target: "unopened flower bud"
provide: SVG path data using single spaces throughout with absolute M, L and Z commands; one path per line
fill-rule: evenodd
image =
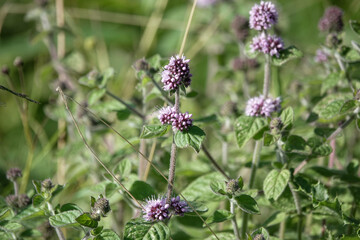
M 133 67 L 136 69 L 134 70 L 141 71 L 141 70 L 145 71 L 149 70 L 149 64 L 143 57 L 142 59 L 138 59 L 134 64 Z
M 327 35 L 326 41 L 326 45 L 330 48 L 337 48 L 337 46 L 339 46 L 342 42 L 342 41 L 337 34 L 331 33 Z
M 15 182 L 17 178 L 22 177 L 22 171 L 18 168 L 12 168 L 8 170 L 6 174 L 7 179 L 14 182 L 14 180 Z
M 98 198 L 96 202 L 95 202 L 93 207 L 92 210 L 91 214 L 95 216 L 97 216 L 97 214 L 99 214 L 104 217 L 107 213 L 111 210 L 110 207 L 109 201 L 105 198 Z
M 14 208 L 18 208 L 17 199 L 19 198 L 15 195 L 8 195 L 5 200 L 6 200 L 6 202 L 10 207 Z
M 283 126 L 283 124 L 280 118 L 273 118 L 270 122 L 270 127 L 271 133 L 277 135 L 275 134 L 279 134 Z
M 253 238 L 253 240 L 265 240 L 264 236 L 261 234 L 256 234 Z
M 45 179 L 45 180 L 41 182 L 42 191 L 50 191 L 54 186 L 51 180 L 52 179 Z
M 24 64 L 24 63 L 21 57 L 20 58 L 19 56 L 15 58 L 14 62 L 14 66 L 18 67 L 22 67 Z
M 100 213 L 92 211 L 90 214 L 90 216 L 93 220 L 98 221 L 100 221 L 101 215 Z
M 29 197 L 25 194 L 22 194 L 18 196 L 18 204 L 19 208 L 21 208 L 25 207 L 29 205 L 31 201 Z
M 5 75 L 9 75 L 10 72 L 8 66 L 7 67 L 6 65 L 2 67 L 2 73 Z
M 243 181 L 241 177 L 238 179 L 230 179 L 229 181 L 225 182 L 226 184 L 226 192 L 232 195 L 241 190 L 243 186 Z

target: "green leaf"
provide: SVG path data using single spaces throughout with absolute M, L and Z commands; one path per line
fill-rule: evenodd
M 10 208 L 3 208 L 5 209 L 1 209 L 0 216 L 0 221 L 4 220 L 5 219 L 10 216 L 11 216 L 11 212 Z
M 287 214 L 284 212 L 276 212 L 270 216 L 264 223 L 264 224 L 262 225 L 267 227 L 279 224 L 286 219 Z
M 162 135 L 166 134 L 169 129 L 169 126 L 165 125 L 144 125 L 140 137 L 141 138 L 146 138 L 144 139 L 150 138 L 164 136 Z
M 267 132 L 265 132 L 264 135 L 264 146 L 269 146 L 275 143 L 277 139 L 276 137 L 271 134 Z
M 331 73 L 326 77 L 322 83 L 321 88 L 321 94 L 323 94 L 328 90 L 336 86 L 343 78 L 343 74 L 342 74 L 339 72 L 334 72 L 336 73 Z
M 107 82 L 113 78 L 115 74 L 115 72 L 113 68 L 107 68 L 103 73 L 101 80 L 98 85 L 99 88 L 105 88 L 107 84 Z
M 345 102 L 344 100 L 335 100 L 329 104 L 320 112 L 320 116 L 324 118 L 325 119 L 331 119 L 339 115 L 341 109 Z
M 32 205 L 36 208 L 37 208 L 44 204 L 45 200 L 45 199 L 42 195 L 38 194 L 37 194 L 33 197 L 32 201 Z
M 240 116 L 235 122 L 235 131 L 237 142 L 240 148 L 244 146 L 246 142 L 253 138 L 256 135 L 260 133 L 268 126 L 267 122 L 265 118 L 258 117 L 244 116 Z
M 136 219 L 134 219 L 125 224 L 124 239 L 125 240 L 169 240 L 170 238 L 170 230 L 167 225 L 162 222 L 147 222 L 140 218 Z
M 294 112 L 292 108 L 290 107 L 288 107 L 282 111 L 280 117 L 281 120 L 283 125 L 283 128 L 285 128 L 291 124 L 293 123 L 294 119 Z
M 107 184 L 106 183 L 105 190 L 105 194 L 107 198 L 108 196 L 108 198 L 112 196 L 117 190 L 118 189 L 118 185 L 112 182 L 111 182 Z
M 257 229 L 253 232 L 252 233 L 251 235 L 253 239 L 257 239 L 255 238 L 259 235 L 263 236 L 262 237 L 258 239 L 265 240 L 270 240 L 270 236 L 268 232 L 265 228 L 261 227 L 262 228 Z
M 91 107 L 94 104 L 104 96 L 106 92 L 106 89 L 94 89 L 90 91 L 88 98 L 88 103 Z
M 96 228 L 98 226 L 98 222 L 95 220 L 91 218 L 89 213 L 85 213 L 81 215 L 75 219 L 80 225 L 91 228 Z
M 279 57 L 275 56 L 272 57 L 272 63 L 276 66 L 280 66 L 293 59 L 300 58 L 303 56 L 303 53 L 298 49 L 294 46 L 291 46 L 287 48 L 280 51 L 279 53 Z
M 354 20 L 350 20 L 349 22 L 352 30 L 359 35 L 360 35 L 360 23 L 358 21 Z
M 290 135 L 287 140 L 285 145 L 285 149 L 286 151 L 301 150 L 305 150 L 306 145 L 306 141 L 301 137 L 296 135 Z
M 125 109 L 118 110 L 116 114 L 118 120 L 124 120 L 128 119 L 131 114 L 131 111 L 127 108 L 123 108 Z
M 251 59 L 256 58 L 258 54 L 258 52 L 257 51 L 253 51 L 253 49 L 251 47 L 251 42 L 247 42 L 249 43 L 246 43 L 244 50 L 244 52 L 246 56 L 247 57 Z
M 198 94 L 198 92 L 192 90 L 191 92 L 187 93 L 186 97 L 189 98 L 195 98 Z
M 73 203 L 69 203 L 62 205 L 60 209 L 60 212 L 64 212 L 72 210 L 77 210 L 81 212 L 82 212 L 82 209 L 80 207 Z
M 215 195 L 210 188 L 211 183 L 216 180 L 220 181 L 224 181 L 224 180 L 223 176 L 219 173 L 215 172 L 214 173 L 210 173 L 202 176 L 198 178 L 192 182 L 184 189 L 182 193 L 188 201 L 198 201 L 209 202 L 221 200 L 225 198 L 224 196 Z
M 1 227 L 7 230 L 8 231 L 13 232 L 18 230 L 23 227 L 22 226 L 22 225 L 18 223 L 14 222 L 9 222 L 4 225 L 2 226 Z
M 226 188 L 225 181 L 223 180 L 213 180 L 210 185 L 211 190 L 216 194 L 219 195 L 225 195 L 225 196 L 227 195 L 225 190 Z
M 281 171 L 273 169 L 267 176 L 264 181 L 264 189 L 265 197 L 268 199 L 274 199 L 275 201 L 278 199 L 285 189 L 287 185 L 290 178 L 290 171 L 286 169 L 280 170 Z
M 233 233 L 222 232 L 220 233 L 216 233 L 217 238 L 213 235 L 212 235 L 205 239 L 206 240 L 219 240 L 217 239 L 224 240 L 232 240 L 236 239 Z
M 217 223 L 222 222 L 223 222 L 232 218 L 233 218 L 234 215 L 229 212 L 230 211 L 224 210 L 216 210 L 215 212 L 206 219 L 206 223 L 209 224 Z M 205 225 L 206 224 L 202 225 L 205 226 Z
M 52 226 L 55 227 L 62 227 L 71 225 L 75 225 L 77 224 L 76 219 L 78 217 L 81 215 L 81 212 L 77 210 L 71 210 L 69 211 L 63 212 L 49 217 L 49 221 Z
M 161 67 L 161 56 L 158 54 L 157 54 L 153 56 L 148 59 L 147 60 L 150 66 L 155 69 L 160 69 Z
M 121 240 L 120 236 L 115 232 L 114 231 L 109 229 L 104 229 L 106 230 L 103 230 L 100 234 L 93 238 L 95 239 L 92 240 Z
M 330 198 L 329 197 L 327 190 L 324 185 L 319 182 L 317 184 L 312 186 L 312 191 L 313 199 L 320 202 L 325 201 L 326 201 Z
M 357 101 L 355 100 L 349 100 L 345 102 L 342 106 L 340 110 L 340 113 L 345 113 L 353 111 L 357 106 Z
M 91 231 L 91 234 L 94 236 L 98 235 L 102 232 L 103 228 L 103 226 L 100 226 L 96 228 Z
M 202 142 L 204 139 L 206 134 L 205 133 L 202 129 L 196 126 L 192 126 L 186 131 L 177 131 L 174 137 L 174 140 L 177 147 L 181 148 L 185 148 L 191 146 L 198 154 L 200 151 Z
M 12 219 L 17 221 L 18 220 L 23 221 L 30 220 L 34 218 L 43 217 L 46 215 L 44 211 L 37 208 L 34 208 L 31 204 L 31 206 L 26 208 L 17 214 L 17 215 Z
M 122 159 L 118 165 L 118 173 L 119 173 L 121 178 L 123 178 L 129 176 L 131 172 L 132 166 L 131 161 L 128 159 L 123 159 L 123 161 Z
M 33 180 L 32 182 L 35 188 L 36 192 L 40 194 L 41 192 L 41 181 L 37 180 Z
M 332 147 L 329 145 L 327 144 L 323 144 L 319 146 L 314 148 L 312 151 L 312 154 L 316 156 L 328 156 L 330 155 L 332 151 Z
M 137 200 L 141 200 L 143 201 L 151 197 L 156 195 L 156 191 L 154 190 L 152 186 L 151 186 L 145 182 L 141 181 L 135 181 L 132 185 L 129 191 Z
M 243 211 L 250 214 L 260 214 L 259 208 L 255 199 L 248 195 L 244 194 L 238 196 L 237 197 L 236 195 L 235 200 L 239 208 Z

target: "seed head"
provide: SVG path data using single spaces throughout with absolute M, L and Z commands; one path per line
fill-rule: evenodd
M 22 177 L 22 171 L 18 168 L 12 168 L 8 170 L 6 174 L 7 179 L 14 182 L 15 181 L 17 180 L 15 179 Z
M 133 68 L 134 66 L 135 70 L 139 71 L 144 70 L 144 71 L 149 70 L 149 63 L 143 58 L 138 60 L 134 63 Z
M 274 4 L 271 2 L 265 2 L 261 1 L 260 5 L 256 4 L 253 6 L 250 12 L 250 18 L 249 20 L 251 29 L 259 30 L 260 31 L 268 29 L 272 27 L 272 25 L 276 24 L 278 19 L 278 13 L 276 9 Z
M 177 55 L 174 57 L 173 55 L 170 59 L 169 64 L 165 66 L 163 71 L 162 74 L 162 78 L 161 80 L 163 84 L 164 84 L 163 89 L 167 91 L 176 90 L 182 83 L 186 87 L 188 87 L 191 83 L 191 76 L 190 72 L 189 63 L 190 59 L 186 59 L 185 56 L 181 56 Z
M 148 200 L 147 199 L 143 212 L 143 218 L 147 221 L 162 221 L 170 218 L 170 214 L 169 211 L 170 205 L 166 203 L 166 199 L 162 198 L 154 199 L 156 198 L 152 198 Z
M 319 30 L 323 32 L 341 32 L 343 29 L 344 25 L 342 17 L 343 17 L 343 10 L 335 6 L 331 6 L 326 9 L 323 16 L 322 17 L 319 21 L 318 26 Z
M 272 112 L 279 111 L 281 108 L 281 101 L 280 97 L 279 97 L 275 99 L 267 98 L 265 99 L 261 94 L 259 97 L 255 97 L 248 100 L 247 105 L 245 110 L 245 114 L 248 116 L 254 116 L 259 117 L 257 116 L 266 117 L 270 117 Z
M 268 35 L 268 37 L 265 33 L 261 33 L 260 35 L 254 37 L 251 44 L 252 51 L 256 51 L 261 52 L 265 54 L 269 54 L 272 56 L 277 55 L 275 56 L 279 57 L 279 52 L 284 48 L 284 44 L 281 38 L 276 36 Z
M 231 25 L 231 27 L 233 30 L 238 40 L 238 41 L 243 42 L 245 41 L 249 34 L 249 22 L 246 17 L 240 16 L 236 16 L 233 21 Z
M 25 64 L 24 63 L 21 57 L 20 58 L 19 56 L 15 58 L 14 62 L 14 66 L 17 67 L 21 67 Z
M 29 205 L 31 201 L 29 197 L 25 194 L 22 194 L 18 196 L 14 195 L 10 195 L 6 197 L 6 201 L 9 206 L 16 209 L 25 207 Z
M 230 194 L 234 194 L 238 191 L 242 189 L 243 186 L 242 178 L 237 180 L 235 179 L 230 179 L 229 181 L 225 182 L 226 184 L 226 192 Z M 242 183 L 242 185 L 239 185 L 239 182 Z
M 179 196 L 171 198 L 171 202 L 170 205 L 175 214 L 176 215 L 183 216 L 184 214 L 185 213 L 190 211 L 188 205 L 185 201 L 182 200 L 181 201 Z

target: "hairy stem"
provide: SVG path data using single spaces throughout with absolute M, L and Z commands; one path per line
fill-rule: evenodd
M 302 239 L 302 213 L 300 199 L 298 194 L 295 190 L 293 185 L 290 181 L 288 184 L 288 185 L 293 196 L 294 201 L 297 213 L 299 220 L 298 218 L 297 231 L 297 239 L 300 240 Z
M 271 66 L 270 57 L 267 53 L 265 56 L 264 77 L 263 94 L 264 98 L 267 98 L 269 93 L 270 84 L 271 80 Z
M 169 203 L 171 199 L 172 191 L 173 193 L 173 188 L 175 177 L 176 158 L 176 155 L 177 147 L 174 140 L 174 136 L 173 135 L 173 140 L 171 148 L 170 164 L 169 171 L 169 181 L 167 193 L 167 202 Z M 180 103 L 180 96 L 179 89 L 177 89 L 175 95 L 175 112 L 178 113 L 179 113 Z
M 240 233 L 239 231 L 237 222 L 236 217 L 235 206 L 234 201 L 232 198 L 230 201 L 230 211 L 233 215 L 233 218 L 231 219 L 233 227 L 234 234 L 236 238 L 234 239 L 239 240 L 241 239 L 240 237 Z
M 59 227 L 54 227 L 54 228 L 59 239 L 60 240 L 65 240 L 65 238 L 63 233 Z M 52 206 L 48 201 L 47 204 L 47 205 L 50 212 L 53 217 L 55 214 L 55 213 Z

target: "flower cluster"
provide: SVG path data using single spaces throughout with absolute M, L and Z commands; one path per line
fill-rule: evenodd
M 319 30 L 325 32 L 329 31 L 330 32 L 334 31 L 337 32 L 341 32 L 343 29 L 344 25 L 342 17 L 343 17 L 343 10 L 335 6 L 331 6 L 326 9 L 324 14 L 322 18 L 319 21 L 318 26 Z
M 257 51 L 262 52 L 265 54 L 269 54 L 272 56 L 277 55 L 275 56 L 279 57 L 279 52 L 284 48 L 284 44 L 281 38 L 276 36 L 266 35 L 265 33 L 261 33 L 260 35 L 254 37 L 251 44 L 251 47 L 253 51 Z
M 261 31 L 264 30 L 268 29 L 272 27 L 272 25 L 276 24 L 278 19 L 278 13 L 276 9 L 274 4 L 271 2 L 265 2 L 261 1 L 260 5 L 256 4 L 253 6 L 250 12 L 250 19 L 249 24 L 250 22 L 250 28 Z
M 25 194 L 22 194 L 17 196 L 15 195 L 10 195 L 6 197 L 6 201 L 9 206 L 16 209 L 24 208 L 24 207 L 28 206 L 31 202 L 30 198 Z
M 8 170 L 6 174 L 7 179 L 11 181 L 16 181 L 16 179 L 22 177 L 22 171 L 18 168 L 12 168 Z
M 170 203 L 170 204 L 166 203 L 166 199 L 164 198 L 152 198 L 146 201 L 143 212 L 143 218 L 147 221 L 162 221 L 170 218 L 172 214 L 183 216 L 185 212 L 189 212 L 189 208 L 186 202 L 181 200 L 179 196 L 177 197 L 171 198 Z
M 185 56 L 181 56 L 177 55 L 174 57 L 173 55 L 170 59 L 169 64 L 165 66 L 163 71 L 162 74 L 162 78 L 161 80 L 164 85 L 163 88 L 165 91 L 177 90 L 182 83 L 186 87 L 188 87 L 191 83 L 191 76 L 190 72 L 189 63 L 190 59 L 186 59 Z
M 315 62 L 322 63 L 327 62 L 328 60 L 329 55 L 323 50 L 321 49 L 319 49 L 316 51 Z
M 245 110 L 245 114 L 248 116 L 255 116 L 270 117 L 272 112 L 279 111 L 281 108 L 281 100 L 279 97 L 275 99 L 267 98 L 265 100 L 264 96 L 260 95 L 259 97 L 255 97 L 248 100 L 247 105 Z
M 173 130 L 177 130 L 184 131 L 188 130 L 192 125 L 193 120 L 192 119 L 192 114 L 187 113 L 189 112 L 183 113 L 177 113 L 175 107 L 165 107 L 161 109 L 160 109 L 158 118 L 163 125 L 167 124 L 172 125 Z

